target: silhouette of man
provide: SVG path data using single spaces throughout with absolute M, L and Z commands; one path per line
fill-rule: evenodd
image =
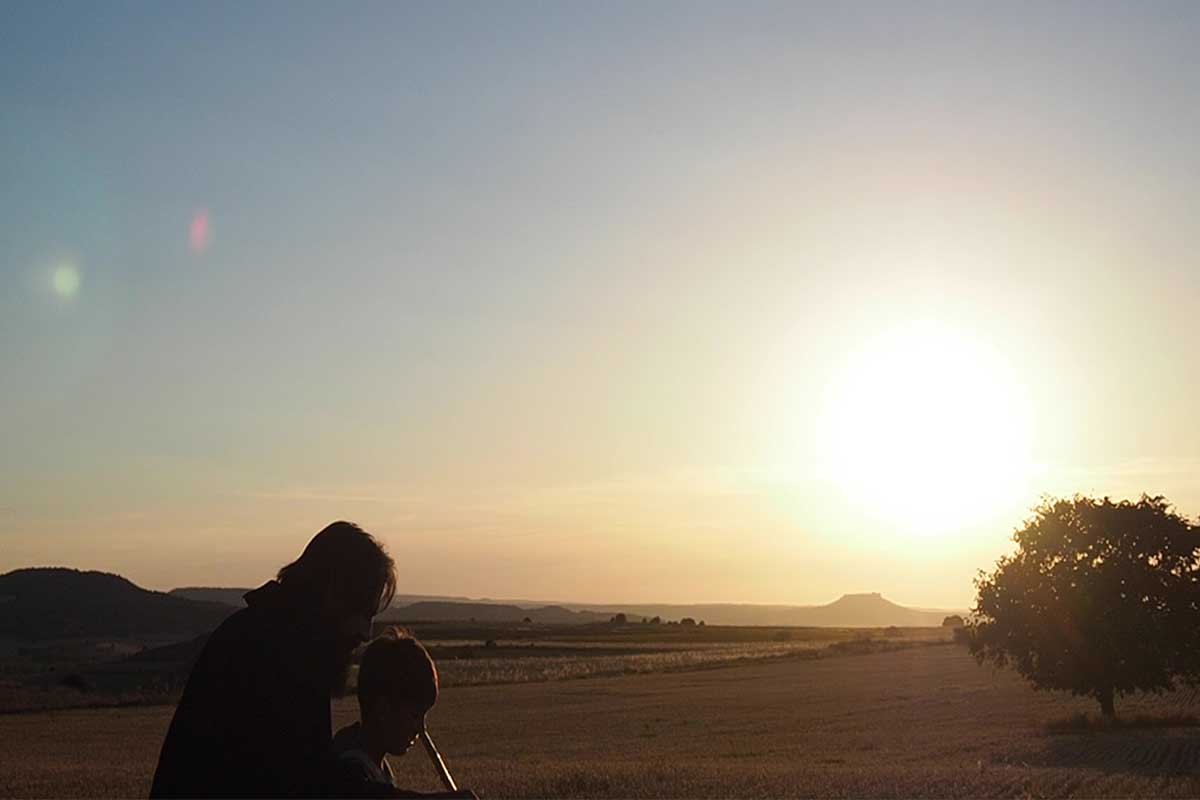
M 354 648 L 369 638 L 372 616 L 392 601 L 396 587 L 394 564 L 379 541 L 351 522 L 335 522 L 316 534 L 298 560 L 281 568 L 276 579 L 244 595 L 248 606 L 227 618 L 208 639 L 192 670 L 165 739 L 151 789 L 151 797 L 248 797 L 315 796 L 323 791 L 322 763 L 332 739 L 330 698 L 343 691 Z

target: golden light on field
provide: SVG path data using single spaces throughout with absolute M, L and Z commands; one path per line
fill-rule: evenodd
M 998 354 L 966 334 L 931 322 L 920 322 L 881 335 L 851 355 L 838 376 L 827 387 L 821 432 L 833 479 L 854 506 L 910 535 L 938 535 L 961 529 L 1021 501 L 1030 469 L 1031 423 L 1028 401 L 1017 376 Z

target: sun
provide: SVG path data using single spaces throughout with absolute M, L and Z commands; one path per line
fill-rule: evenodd
M 1014 371 L 996 352 L 966 334 L 932 322 L 919 322 L 882 334 L 848 357 L 839 373 L 826 388 L 820 433 L 831 477 L 853 507 L 910 535 L 940 535 L 963 529 L 1023 501 L 1030 471 L 1031 425 L 1028 399 Z

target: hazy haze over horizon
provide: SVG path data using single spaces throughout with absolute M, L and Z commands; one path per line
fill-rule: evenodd
M 314 3 L 9 5 L 0 29 L 0 571 L 47 564 L 117 572 L 146 587 L 257 585 L 332 520 L 350 518 L 381 537 L 398 561 L 401 593 L 633 602 L 827 603 L 844 593 L 876 591 L 904 606 L 966 607 L 974 574 L 1010 548 L 1009 536 L 1041 494 L 1166 494 L 1186 516 L 1200 516 L 1197 212 L 1200 208 L 1200 5 L 889 3 L 872 4 L 332 5 Z

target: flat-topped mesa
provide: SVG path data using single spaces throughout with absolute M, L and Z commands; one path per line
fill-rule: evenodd
M 828 607 L 843 605 L 868 606 L 874 606 L 894 608 L 901 608 L 897 604 L 883 597 L 881 593 L 877 592 L 870 592 L 868 593 L 850 593 L 844 594 L 837 600 L 827 606 Z

